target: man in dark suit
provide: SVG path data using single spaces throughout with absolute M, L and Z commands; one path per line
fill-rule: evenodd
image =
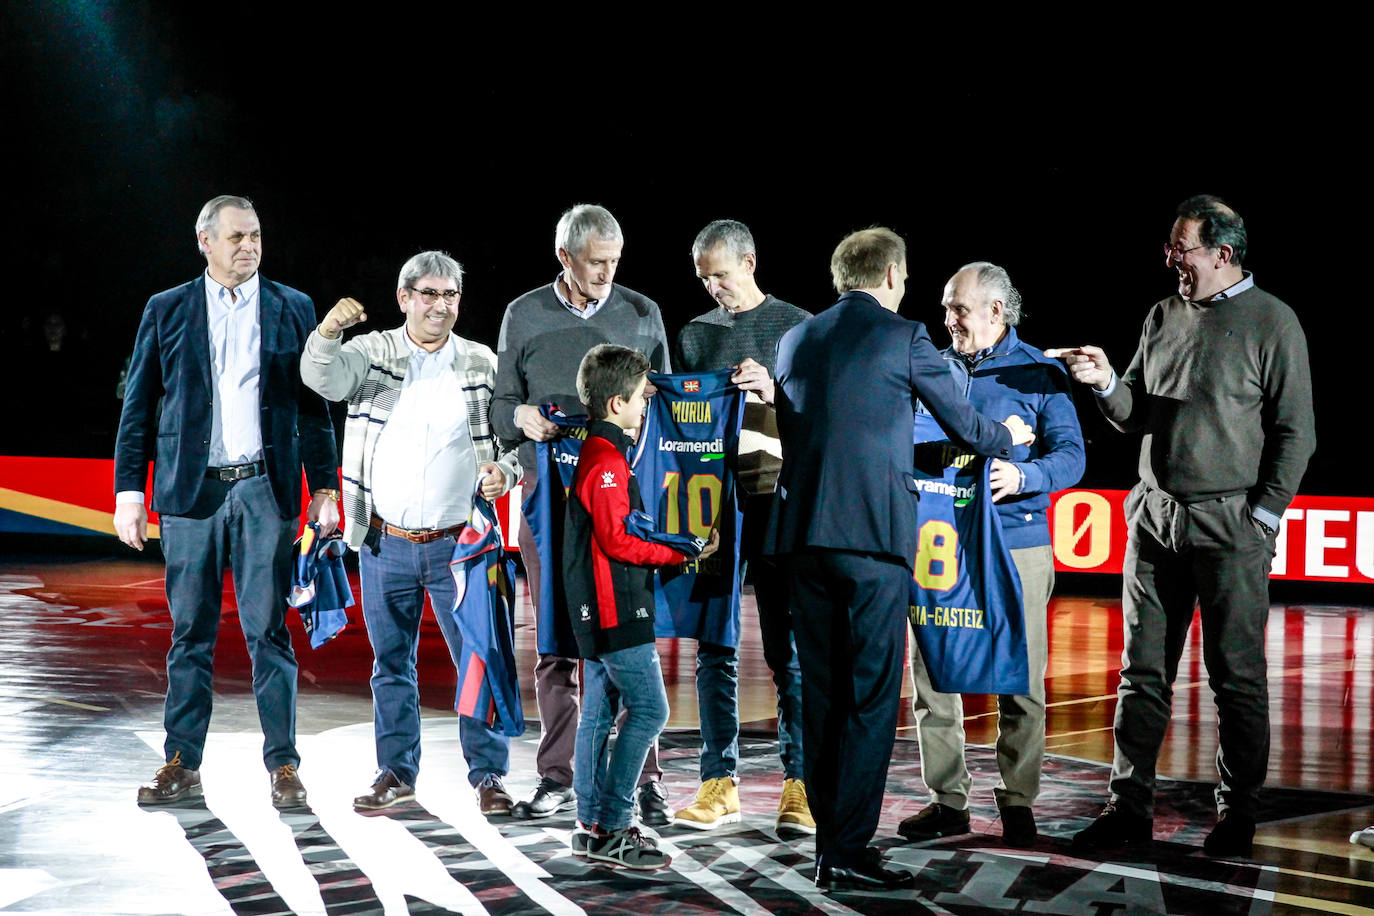
M 306 338 L 316 324 L 313 304 L 305 294 L 263 278 L 257 271 L 262 251 L 260 223 L 250 200 L 225 195 L 204 204 L 195 231 L 208 268 L 200 278 L 153 296 L 145 307 L 130 364 L 115 457 L 115 530 L 123 542 L 141 551 L 148 532 L 143 490 L 149 461 L 154 461 L 153 507 L 160 513 L 168 601 L 173 623 L 164 714 L 166 763 L 138 793 L 139 805 L 169 804 L 201 795 L 199 769 L 211 713 L 214 648 L 219 626 L 224 568 L 232 568 L 239 616 L 250 655 L 273 804 L 282 809 L 306 804 L 295 743 L 297 668 L 285 619 L 292 541 L 296 533 L 302 465 L 313 492 L 307 516 L 330 532 L 338 525 L 337 452 L 325 401 L 301 386 L 298 363 Z
M 1014 415 L 1001 425 L 977 413 L 957 391 L 924 326 L 896 316 L 907 276 L 905 243 L 892 231 L 873 227 L 842 239 L 832 256 L 831 271 L 840 299 L 835 305 L 789 331 L 778 344 L 775 400 L 783 457 L 769 539 L 770 552 L 787 557 L 803 686 L 804 770 L 817 832 L 817 885 L 899 889 L 915 883 L 910 872 L 884 869 L 876 850 L 867 846 L 877 825 L 899 708 L 909 584 L 917 546 L 917 496 L 912 471 L 912 429 L 915 403 L 922 400 L 949 434 L 978 453 L 1009 460 L 1012 446 L 1034 439 L 1028 424 Z

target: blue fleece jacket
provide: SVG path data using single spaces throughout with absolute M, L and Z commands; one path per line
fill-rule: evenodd
M 957 386 L 981 413 L 998 421 L 1016 413 L 1034 429 L 1037 438 L 1033 444 L 1014 447 L 1011 461 L 1025 476 L 1020 493 L 1004 498 L 997 506 L 1008 548 L 1016 549 L 1050 544 L 1047 514 L 1050 493 L 1073 486 L 1081 478 L 1085 465 L 1083 438 L 1064 368 L 1058 361 L 1046 358 L 1040 350 L 1020 341 L 1015 329 L 1010 326 L 1000 342 L 977 353 L 968 361 L 950 347 L 942 351 Z

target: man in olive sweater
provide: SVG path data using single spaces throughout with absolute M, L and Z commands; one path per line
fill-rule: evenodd
M 517 298 L 507 307 L 498 337 L 496 389 L 491 406 L 492 423 L 503 444 L 518 444 L 526 494 L 539 484 L 534 444 L 558 437 L 558 428 L 539 413 L 540 404 L 555 403 L 569 414 L 584 413 L 576 386 L 577 371 L 585 354 L 596 345 L 610 342 L 646 353 L 655 372 L 671 372 L 666 333 L 658 306 L 650 298 L 613 283 L 623 245 L 622 229 L 609 211 L 597 205 L 580 204 L 563 213 L 556 230 L 555 251 L 563 269 L 554 280 Z M 535 763 L 541 780 L 531 800 L 517 804 L 512 813 L 518 818 L 545 817 L 573 806 L 573 755 L 578 716 L 577 660 L 545 651 L 552 646 L 552 632 L 542 633 L 534 681 L 542 733 Z M 670 817 L 654 748 L 650 750 L 637 799 L 646 824 L 664 825 Z M 548 620 L 539 595 L 540 558 L 527 525 L 520 525 L 519 546 L 538 620 Z
M 1065 359 L 1075 380 L 1092 386 L 1104 416 L 1121 431 L 1145 430 L 1139 466 L 1141 479 L 1125 501 L 1129 535 L 1123 571 L 1124 653 L 1114 728 L 1115 754 L 1108 807 L 1073 841 L 1079 850 L 1093 851 L 1151 842 L 1156 760 L 1170 719 L 1172 686 L 1195 604 L 1200 604 L 1203 655 L 1218 711 L 1218 822 L 1203 846 L 1209 856 L 1249 856 L 1268 759 L 1269 723 L 1264 633 L 1269 610 L 1268 577 L 1282 516 L 1296 491 L 1315 444 L 1309 364 L 1305 336 L 1291 308 L 1258 288 L 1242 264 L 1248 239 L 1241 216 L 1216 197 L 1196 196 L 1181 204 L 1164 253 L 1167 266 L 1178 269 L 1178 295 L 1158 302 L 1147 316 L 1136 354 L 1124 376 L 1117 377 L 1102 349 L 1090 346 L 1045 352 Z

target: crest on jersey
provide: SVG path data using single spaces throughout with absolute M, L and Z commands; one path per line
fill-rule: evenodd
M 683 391 L 687 393 L 698 393 L 701 388 L 700 380 L 687 380 L 683 382 Z
M 610 471 L 606 471 L 601 474 L 602 479 L 601 488 L 613 488 L 617 486 L 614 478 L 614 472 Z

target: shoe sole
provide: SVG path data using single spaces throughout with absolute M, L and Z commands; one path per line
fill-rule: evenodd
M 509 814 L 517 819 L 526 820 L 540 819 L 550 817 L 561 812 L 573 809 L 576 805 L 576 799 L 570 799 L 549 810 L 541 812 L 533 812 L 527 805 L 522 808 L 523 803 L 518 803 L 510 809 Z
M 139 797 L 137 805 L 146 807 L 177 804 L 186 800 L 199 798 L 203 797 L 203 786 L 196 784 L 175 795 L 161 798 L 146 799 Z
M 669 867 L 672 861 L 671 857 L 665 857 L 664 863 L 652 865 L 637 865 L 628 863 L 616 858 L 594 854 L 589 851 L 585 857 L 589 860 L 604 863 L 636 871 L 650 871 L 661 870 Z
M 679 816 L 673 819 L 672 825 L 699 830 L 710 830 L 722 825 L 738 823 L 743 819 L 739 811 L 722 815 L 713 821 L 707 822 L 685 819 Z
M 815 826 L 809 826 L 790 821 L 778 821 L 776 824 L 776 830 L 780 833 L 793 833 L 805 835 L 815 835 L 817 831 Z
M 414 800 L 415 796 L 412 792 L 411 794 L 400 796 L 381 804 L 360 804 L 355 801 L 352 808 L 356 811 L 377 811 L 389 808 L 401 803 Z
M 282 801 L 273 800 L 272 804 L 275 809 L 280 810 L 287 810 L 308 808 L 308 801 L 305 797 L 298 800 L 280 800 Z

